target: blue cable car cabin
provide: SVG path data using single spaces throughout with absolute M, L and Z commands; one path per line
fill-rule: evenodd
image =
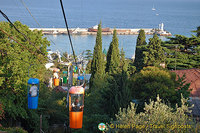
M 80 85 L 84 84 L 84 76 L 78 76 L 77 81 L 78 79 L 78 85 Z
M 38 104 L 39 90 L 39 79 L 35 78 L 30 78 L 28 81 L 28 108 L 31 109 L 36 109 L 38 108 Z

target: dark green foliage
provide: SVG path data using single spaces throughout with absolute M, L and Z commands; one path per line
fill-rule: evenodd
M 97 125 L 102 122 L 105 123 L 110 121 L 110 118 L 114 117 L 114 114 L 118 112 L 120 107 L 127 107 L 130 101 L 130 92 L 128 86 L 128 82 L 127 78 L 128 78 L 125 72 L 122 73 L 113 75 L 114 76 L 105 76 L 104 81 L 99 81 L 100 86 L 96 86 L 99 88 L 93 91 L 85 96 L 85 100 L 84 119 L 83 128 L 84 132 L 95 132 L 99 131 Z
M 178 88 L 176 93 L 179 100 L 180 98 L 181 100 L 181 96 L 183 96 L 185 98 L 189 98 L 190 92 L 191 91 L 193 90 L 189 90 L 190 84 L 191 83 L 186 83 L 185 79 L 186 77 L 184 74 L 182 77 L 178 76 L 178 79 L 176 81 L 176 88 Z M 180 105 L 180 101 L 178 104 Z
M 166 70 L 163 70 L 156 67 L 146 67 L 139 73 L 135 74 L 132 79 L 132 83 L 131 87 L 133 99 L 136 99 L 140 101 L 141 105 L 142 105 L 150 99 L 154 100 L 158 94 L 165 102 L 170 102 L 174 108 L 176 103 L 180 103 L 181 96 L 181 92 L 185 98 L 188 98 L 190 93 L 189 89 L 188 91 L 189 85 L 190 84 L 184 84 L 184 77 L 180 78 L 177 81 L 176 79 L 176 75 Z
M 134 64 L 133 64 L 137 69 L 137 71 L 139 71 L 145 66 L 144 61 L 144 55 L 145 57 L 144 52 L 145 51 L 147 50 L 146 39 L 144 30 L 141 29 L 138 36 L 137 40 L 135 53 Z
M 68 113 L 68 108 L 66 108 L 66 95 L 68 94 L 61 92 L 51 92 L 51 93 L 50 97 L 46 100 L 44 102 L 46 103 L 42 105 L 44 106 L 41 106 L 41 110 L 43 107 L 44 111 L 43 109 L 44 112 L 43 113 L 49 118 L 48 122 L 49 120 L 49 125 L 58 124 L 62 124 L 66 121 L 69 121 L 69 116 L 68 118 L 69 111 Z
M 102 93 L 106 87 L 107 86 L 107 82 L 103 81 L 100 80 L 99 82 L 100 86 L 96 86 L 99 88 L 97 88 L 91 92 L 90 93 L 86 93 L 85 97 L 84 108 L 83 128 L 83 130 L 82 132 L 95 132 L 99 131 L 98 128 L 98 124 L 102 122 L 107 123 L 105 122 L 110 121 L 110 117 L 108 116 L 108 112 L 105 112 L 104 109 L 106 104 L 107 107 L 107 104 L 105 100 L 103 99 L 105 99 L 102 95 Z
M 164 63 L 165 61 L 165 57 L 163 49 L 161 45 L 161 41 L 157 35 L 158 34 L 154 34 L 153 38 L 150 38 L 149 41 L 148 48 L 147 46 L 147 50 L 148 51 L 144 52 L 145 56 L 144 58 L 144 62 L 146 66 L 158 66 L 161 64 L 159 63 Z
M 90 60 L 91 60 L 93 56 L 91 52 L 91 50 L 86 50 L 85 53 L 85 59 Z
M 119 50 L 118 46 L 119 46 L 117 37 L 116 30 L 114 30 L 113 38 L 111 43 L 110 44 L 109 49 L 107 54 L 107 58 L 106 71 L 107 72 L 106 81 L 108 83 L 107 87 L 103 90 L 102 94 L 105 101 L 108 105 L 109 106 L 104 107 L 105 112 L 109 112 L 109 116 L 112 117 L 113 117 L 115 113 L 117 113 L 120 107 L 126 107 L 128 102 L 130 99 L 129 94 L 130 94 L 128 86 L 129 84 L 128 80 L 127 71 L 128 64 L 125 59 L 125 55 L 122 48 L 121 53 L 120 55 Z
M 91 64 L 92 60 L 89 60 L 87 64 L 86 71 L 87 74 L 90 74 L 91 72 Z
M 0 127 L 0 133 L 2 130 L 2 133 L 24 133 L 28 133 L 28 132 L 19 127 L 11 128 L 5 128 L 1 127 L 3 128 Z M 5 132 L 3 132 L 3 131 L 4 131 Z
M 133 65 L 131 64 L 133 63 L 129 63 L 128 67 L 128 71 L 127 71 L 129 76 L 132 77 L 136 71 L 136 67 Z
M 147 45 L 143 45 L 141 46 L 136 46 L 135 57 L 133 66 L 134 65 L 136 67 L 137 71 L 140 71 L 145 65 L 146 67 L 144 60 L 145 54 L 143 53 L 147 52 Z
M 200 45 L 200 40 L 199 38 L 194 36 L 190 37 L 186 37 L 181 35 L 175 35 L 175 37 L 171 37 L 168 39 L 171 39 L 163 44 L 162 45 L 164 50 L 166 54 L 166 60 L 167 68 L 170 69 L 182 69 L 197 68 L 199 67 L 200 55 L 200 48 L 199 43 Z
M 125 57 L 123 50 L 121 50 L 121 54 L 119 53 L 118 44 L 118 40 L 116 35 L 116 31 L 115 30 L 113 37 L 113 39 L 110 45 L 107 55 L 107 59 L 109 59 L 107 64 L 109 72 L 103 77 L 105 78 L 101 80 L 97 77 L 93 78 L 94 85 L 95 89 L 88 94 L 86 94 L 85 99 L 84 122 L 85 120 L 84 127 L 84 132 L 90 131 L 91 132 L 95 132 L 99 131 L 97 126 L 100 122 L 104 122 L 105 123 L 109 121 L 111 117 L 114 117 L 114 114 L 118 112 L 120 107 L 127 107 L 130 101 L 130 95 L 129 82 L 127 74 L 127 69 L 129 61 L 126 60 Z
M 114 114 L 116 114 L 119 110 L 120 107 L 127 107 L 127 106 L 131 99 L 130 94 L 129 82 L 128 77 L 126 72 L 122 70 L 122 72 L 118 74 L 115 74 L 111 76 L 107 76 L 107 80 L 108 84 L 107 89 L 106 87 L 102 93 L 104 99 L 108 106 L 106 106 L 104 107 L 104 111 L 108 113 L 111 118 L 114 118 Z
M 12 27 L 11 27 L 9 23 L 3 22 L 0 23 L 0 28 L 11 36 L 24 46 L 33 51 L 31 53 L 16 42 L 12 40 L 2 32 L 0 32 L 0 45 L 1 49 L 0 54 L 0 74 L 2 75 L 0 78 L 0 100 L 4 106 L 5 118 L 11 118 L 12 120 L 16 120 L 20 118 L 23 119 L 28 119 L 27 104 L 27 89 L 28 73 L 28 69 L 30 64 L 34 64 L 30 69 L 30 76 L 39 78 L 42 83 L 45 80 L 44 77 L 46 69 L 44 65 L 46 61 L 46 49 L 49 43 L 46 39 L 41 36 L 43 36 L 41 31 L 30 31 L 28 27 L 24 25 L 17 21 L 13 24 L 24 33 L 35 46 L 31 45 L 27 40 Z M 43 54 L 38 53 L 38 48 Z M 34 56 L 32 53 L 35 53 Z
M 90 86 L 90 91 L 95 88 L 95 82 L 93 82 L 97 79 L 101 79 L 103 78 L 104 70 L 104 65 L 102 51 L 102 35 L 101 22 L 98 26 L 97 36 L 96 38 L 96 42 L 93 53 L 93 58 L 91 64 L 91 71 Z
M 28 27 L 24 25 L 19 22 L 15 22 L 14 25 L 23 33 L 27 36 L 31 42 L 31 44 L 20 34 L 8 23 L 4 22 L 0 22 L 0 28 L 11 36 L 24 46 L 28 48 L 32 53 L 11 39 L 2 32 L 0 32 L 0 95 L 0 101 L 3 106 L 5 119 L 1 120 L 0 123 L 5 127 L 9 127 L 16 126 L 16 123 L 21 123 L 21 126 L 29 132 L 39 132 L 39 118 L 42 113 L 43 117 L 43 131 L 47 131 L 49 124 L 58 123 L 58 122 L 63 123 L 64 119 L 67 119 L 66 109 L 63 97 L 67 95 L 58 96 L 54 97 L 55 94 L 50 91 L 45 84 L 48 80 L 50 75 L 47 71 L 45 67 L 45 63 L 47 62 L 47 57 L 46 48 L 51 44 L 43 36 L 42 32 L 37 30 L 31 31 Z M 29 110 L 27 106 L 27 82 L 29 78 L 28 75 L 28 69 L 30 66 L 30 64 L 35 64 L 30 67 L 30 76 L 36 78 L 40 79 L 40 84 L 39 105 L 37 110 Z M 37 49 L 39 49 L 44 54 L 40 54 Z
M 127 71 L 129 62 L 125 59 L 125 52 L 123 51 L 123 47 L 120 52 L 120 62 L 119 66 L 121 70 L 126 71 Z
M 106 71 L 107 72 L 111 74 L 113 73 L 117 73 L 116 72 L 119 66 L 120 60 L 119 48 L 118 47 L 119 45 L 117 35 L 116 29 L 114 29 L 113 34 L 112 42 L 110 44 L 107 55 Z
M 135 57 L 134 64 L 135 68 L 136 66 L 137 72 L 141 70 L 143 67 L 148 66 L 160 66 L 161 63 L 165 63 L 165 57 L 163 49 L 161 45 L 161 41 L 157 35 L 158 34 L 154 34 L 153 38 L 151 38 L 149 39 L 149 43 L 148 45 L 144 45 L 136 46 Z
M 186 37 L 181 37 L 174 41 L 173 39 L 167 44 L 162 44 L 163 48 L 160 46 L 161 42 L 156 35 L 151 39 L 149 45 L 145 45 L 137 46 L 135 62 L 134 61 L 135 66 L 132 65 L 130 60 L 125 59 L 125 55 L 122 49 L 120 54 L 118 47 L 118 39 L 116 34 L 116 30 L 114 30 L 113 38 L 107 54 L 106 75 L 105 72 L 105 62 L 103 58 L 102 47 L 101 24 L 100 22 L 98 29 L 93 57 L 91 61 L 91 53 L 88 49 L 86 57 L 91 65 L 91 71 L 89 67 L 86 70 L 92 74 L 90 81 L 90 92 L 86 92 L 84 110 L 83 129 L 77 130 L 73 130 L 73 132 L 98 132 L 98 124 L 102 122 L 106 123 L 115 118 L 115 114 L 122 108 L 127 108 L 132 98 L 137 99 L 142 103 L 150 98 L 155 99 L 158 93 L 165 102 L 171 102 L 173 108 L 176 102 L 180 104 L 181 94 L 185 97 L 188 97 L 190 92 L 188 90 L 189 84 L 185 84 L 184 77 L 180 77 L 176 81 L 176 75 L 168 71 L 153 67 L 144 68 L 141 72 L 134 75 L 136 66 L 138 70 L 148 65 L 157 65 L 165 61 L 163 56 L 164 54 L 163 49 L 167 54 L 169 66 L 173 67 L 173 57 L 177 56 L 176 61 L 177 67 L 198 67 L 200 49 L 199 46 L 199 41 L 197 37 L 190 38 L 189 43 L 187 38 L 185 42 L 181 40 Z M 15 126 L 15 122 L 21 122 L 22 127 L 28 131 L 38 133 L 39 131 L 39 123 L 40 115 L 43 115 L 43 131 L 48 132 L 52 124 L 64 124 L 65 120 L 69 124 L 68 112 L 68 108 L 66 108 L 66 93 L 59 93 L 53 92 L 44 84 L 52 73 L 47 71 L 44 66 L 46 62 L 46 57 L 38 52 L 35 48 L 26 41 L 22 35 L 18 33 L 7 23 L 1 21 L 0 28 L 4 30 L 25 46 L 32 50 L 37 55 L 34 55 L 13 41 L 0 31 L 0 101 L 3 108 L 0 108 L 0 124 L 7 127 L 11 126 Z M 28 110 L 27 105 L 27 84 L 28 76 L 27 74 L 30 64 L 34 64 L 30 70 L 30 76 L 40 78 L 40 85 L 39 106 L 37 110 Z M 16 21 L 15 25 L 30 38 L 31 42 L 46 55 L 46 47 L 50 44 L 46 39 L 42 37 L 42 33 L 38 31 L 30 31 L 28 27 Z M 65 68 L 58 63 L 57 66 L 64 70 Z M 174 43 L 178 43 L 178 48 L 175 48 L 176 44 Z
M 195 50 L 194 52 L 194 48 L 198 46 L 199 46 L 200 42 L 200 38 L 196 37 L 197 36 L 188 37 L 181 35 L 175 35 L 175 37 L 170 37 L 169 39 L 171 40 L 166 43 L 173 44 L 177 44 L 179 45 L 178 49 L 181 53 L 182 52 L 189 54 L 192 54 L 196 52 Z
M 137 38 L 136 46 L 146 45 L 146 43 L 147 45 L 146 40 L 145 32 L 142 28 L 139 32 L 139 34 Z
M 93 54 L 92 56 L 91 50 L 86 50 L 84 56 L 86 57 L 84 57 L 88 62 L 86 68 L 86 73 L 91 73 L 91 66 L 92 60 Z

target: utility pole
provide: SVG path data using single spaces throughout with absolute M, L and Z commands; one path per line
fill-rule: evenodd
M 42 133 L 42 113 L 40 116 L 40 133 Z
M 71 65 L 69 65 L 68 70 L 68 87 L 70 88 L 73 84 L 73 64 Z

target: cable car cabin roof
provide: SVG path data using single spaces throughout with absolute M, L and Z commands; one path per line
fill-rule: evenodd
M 70 94 L 84 94 L 84 88 L 80 86 L 72 86 L 69 91 Z
M 39 79 L 35 78 L 31 78 L 28 80 L 28 84 L 39 84 Z
M 84 77 L 82 76 L 78 76 L 78 80 L 84 80 Z
M 60 72 L 60 69 L 56 68 L 53 68 L 53 72 Z

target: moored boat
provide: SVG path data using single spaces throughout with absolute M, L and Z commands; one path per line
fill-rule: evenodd
M 90 28 L 88 28 L 88 32 L 97 32 L 98 30 L 98 25 L 96 25 Z M 102 32 L 110 32 L 111 31 L 110 28 L 102 28 Z

